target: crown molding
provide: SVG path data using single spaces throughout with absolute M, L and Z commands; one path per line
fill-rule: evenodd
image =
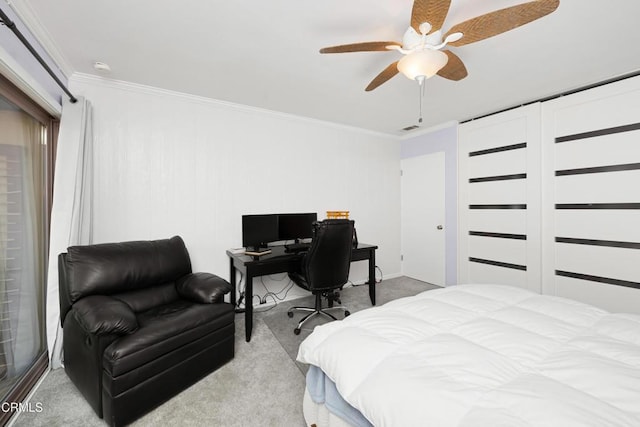
M 70 86 L 74 83 L 87 84 L 139 93 L 165 97 L 180 98 L 188 102 L 206 105 L 223 107 L 245 112 L 256 113 L 289 120 L 301 121 L 327 127 L 335 128 L 357 133 L 386 138 L 395 141 L 399 141 L 400 137 L 397 135 L 379 132 L 357 127 L 326 121 L 293 114 L 287 113 L 220 100 L 160 88 L 126 81 L 111 79 L 84 73 L 73 73 L 69 80 Z

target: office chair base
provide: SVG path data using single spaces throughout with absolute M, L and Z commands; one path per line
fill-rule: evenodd
M 294 334 L 299 335 L 302 327 L 306 322 L 314 317 L 319 315 L 323 315 L 331 320 L 338 320 L 335 316 L 330 313 L 326 312 L 326 310 L 340 309 L 344 311 L 345 317 L 349 316 L 350 312 L 345 307 L 341 306 L 335 306 L 331 307 L 318 309 L 307 307 L 291 307 L 287 313 L 288 317 L 293 318 L 293 310 L 297 310 L 306 312 L 310 312 L 300 320 L 297 326 L 294 330 Z

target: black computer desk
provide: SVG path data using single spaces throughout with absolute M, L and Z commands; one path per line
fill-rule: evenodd
M 272 252 L 258 257 L 246 255 L 242 253 L 234 253 L 229 250 L 226 251 L 230 261 L 230 282 L 232 286 L 231 297 L 231 303 L 236 305 L 236 270 L 243 274 L 245 282 L 245 325 L 246 341 L 250 342 L 253 323 L 253 277 L 294 271 L 298 266 L 303 253 L 294 253 L 286 252 L 284 246 L 275 246 L 270 248 Z M 375 305 L 375 251 L 378 247 L 374 245 L 360 243 L 352 252 L 352 262 L 368 260 L 368 278 L 369 294 L 372 305 Z

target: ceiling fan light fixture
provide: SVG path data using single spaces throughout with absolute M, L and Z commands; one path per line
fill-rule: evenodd
M 321 49 L 319 53 L 331 53 L 396 50 L 406 56 L 388 66 L 372 80 L 364 91 L 370 91 L 378 87 L 399 73 L 418 82 L 424 90 L 424 80 L 436 74 L 446 79 L 458 81 L 466 77 L 468 73 L 462 61 L 456 54 L 449 50 L 441 51 L 448 44 L 454 47 L 462 46 L 483 40 L 514 29 L 548 15 L 558 8 L 560 0 L 529 0 L 514 6 L 508 7 L 483 14 L 454 25 L 443 35 L 443 24 L 447 21 L 451 0 L 413 0 L 410 25 L 405 32 L 401 43 L 380 41 L 353 43 L 345 45 L 333 46 Z
M 417 80 L 418 77 L 429 78 L 433 76 L 447 64 L 448 60 L 448 56 L 443 51 L 428 49 L 415 51 L 405 56 L 399 61 L 397 66 L 398 70 L 408 78 L 412 80 Z

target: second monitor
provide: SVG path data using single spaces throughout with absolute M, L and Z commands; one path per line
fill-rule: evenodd
M 302 239 L 307 239 L 313 237 L 313 224 L 317 219 L 317 213 L 285 213 L 281 214 L 242 215 L 242 238 L 244 247 L 256 250 L 267 247 L 268 243 L 279 241 L 295 240 L 297 242 Z
M 313 237 L 313 224 L 317 219 L 317 213 L 287 213 L 285 214 L 278 214 L 278 220 L 279 240 L 299 240 Z

